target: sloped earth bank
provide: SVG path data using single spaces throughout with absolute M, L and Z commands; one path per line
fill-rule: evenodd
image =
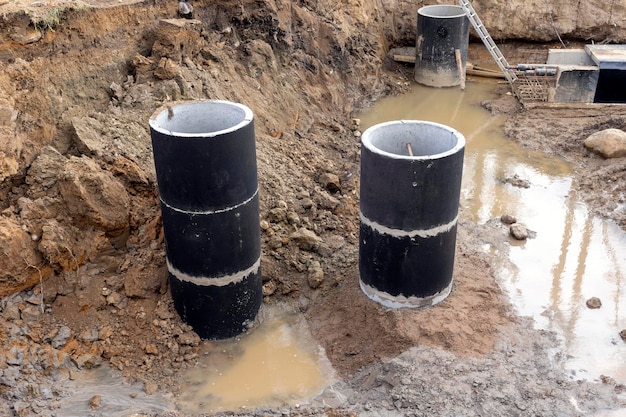
M 410 68 L 394 65 L 384 58 L 389 47 L 412 45 L 416 10 L 423 3 L 231 1 L 194 4 L 196 20 L 160 22 L 175 17 L 176 2 L 25 3 L 0 0 L 0 59 L 3 67 L 0 76 L 0 292 L 0 415 L 53 415 L 60 399 L 72 395 L 68 382 L 87 369 L 106 365 L 121 372 L 128 383 L 141 382 L 146 395 L 177 394 L 180 372 L 192 366 L 209 342 L 202 342 L 175 314 L 168 291 L 165 253 L 147 120 L 158 107 L 174 100 L 223 99 L 247 104 L 255 113 L 262 222 L 264 303 L 285 302 L 305 317 L 341 379 L 306 406 L 233 413 L 237 415 L 559 416 L 594 415 L 597 411 L 626 407 L 625 388 L 607 376 L 599 383 L 572 381 L 559 367 L 561 356 L 555 334 L 534 330 L 530 320 L 514 316 L 492 273 L 489 258 L 480 248 L 489 243 L 506 253 L 508 231 L 496 221 L 480 226 L 460 219 L 454 292 L 436 308 L 418 311 L 388 311 L 365 299 L 357 287 L 359 154 L 358 125 L 352 120 L 365 105 L 383 95 L 403 93 L 412 82 Z M 503 85 L 501 98 L 485 104 L 490 110 L 509 114 L 506 129 L 512 139 L 574 162 L 581 194 L 594 210 L 625 227 L 626 162 L 624 158 L 606 161 L 585 151 L 581 143 L 590 133 L 610 127 L 626 130 L 626 111 L 520 110 Z M 570 36 L 594 34 L 604 40 L 625 40 L 623 2 L 614 2 L 609 13 L 584 13 L 592 1 L 554 17 L 551 10 L 525 10 L 521 2 L 482 2 L 486 22 L 500 23 L 509 13 L 495 13 L 514 6 L 515 17 L 497 35 L 549 41 L 531 31 L 557 25 Z M 92 402 L 93 415 L 106 415 L 107 391 Z M 507 55 L 541 47 L 507 43 Z M 471 60 L 485 59 L 481 44 L 471 46 Z M 535 16 L 540 25 L 530 26 L 523 16 Z

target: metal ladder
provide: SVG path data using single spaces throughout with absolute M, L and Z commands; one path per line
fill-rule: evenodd
M 517 80 L 517 77 L 513 71 L 509 69 L 509 65 L 505 58 L 486 29 L 469 0 L 459 0 L 459 4 L 463 9 L 469 20 L 492 56 L 510 84 Z

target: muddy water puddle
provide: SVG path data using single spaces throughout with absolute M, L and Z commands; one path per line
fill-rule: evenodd
M 423 120 L 441 123 L 459 130 L 466 138 L 460 217 L 482 224 L 508 213 L 536 234 L 535 238 L 522 242 L 510 240 L 509 254 L 495 257 L 502 261 L 496 267 L 501 285 L 506 290 L 519 314 L 533 317 L 538 327 L 556 331 L 562 338 L 566 366 L 573 378 L 596 380 L 602 375 L 610 376 L 619 382 L 626 384 L 626 345 L 619 337 L 620 330 L 626 328 L 626 234 L 612 223 L 593 216 L 576 195 L 571 166 L 565 161 L 523 148 L 504 137 L 502 116 L 494 116 L 479 105 L 481 101 L 493 97 L 495 88 L 494 80 L 468 82 L 464 92 L 457 88 L 436 89 L 415 85 L 410 94 L 382 99 L 361 116 L 362 129 L 390 120 Z M 599 309 L 587 309 L 586 300 L 597 296 L 603 304 Z M 497 252 L 497 248 L 485 247 L 487 251 Z
M 230 340 L 208 343 L 204 345 L 198 365 L 186 373 L 178 406 L 185 413 L 196 413 L 224 411 L 261 407 L 275 407 L 285 405 L 295 405 L 305 402 L 318 394 L 334 380 L 334 373 L 322 349 L 310 337 L 304 319 L 295 315 L 289 315 L 275 307 L 264 307 L 262 324 L 248 335 Z

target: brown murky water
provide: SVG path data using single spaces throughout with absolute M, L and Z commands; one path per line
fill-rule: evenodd
M 457 88 L 436 89 L 416 85 L 410 94 L 383 99 L 361 117 L 362 129 L 386 121 L 404 119 L 435 121 L 452 127 L 463 133 L 467 141 L 465 154 L 460 216 L 481 223 L 508 214 L 514 215 L 518 221 L 537 233 L 536 238 L 521 242 L 511 241 L 510 254 L 497 266 L 500 280 L 520 314 L 534 317 L 538 327 L 554 330 L 562 337 L 564 350 L 567 356 L 566 365 L 573 378 L 597 380 L 600 375 L 607 375 L 622 383 L 626 383 L 626 346 L 619 336 L 619 330 L 626 328 L 626 235 L 613 223 L 594 217 L 577 198 L 569 164 L 564 161 L 522 148 L 505 138 L 502 127 L 503 119 L 490 114 L 478 104 L 493 95 L 494 80 L 468 82 L 464 92 Z M 587 308 L 585 302 L 592 297 L 600 298 L 603 306 L 595 311 Z M 528 188 L 513 185 L 502 180 L 516 178 L 527 182 Z
M 183 379 L 188 382 L 182 388 L 183 394 L 178 402 L 178 407 L 185 413 L 198 413 L 224 411 L 251 408 L 262 406 L 273 407 L 289 404 L 293 405 L 304 402 L 318 394 L 333 381 L 334 373 L 321 348 L 312 340 L 304 320 L 295 315 L 289 315 L 278 307 L 264 306 L 260 326 L 247 335 L 234 339 L 205 344 L 198 365 L 187 373 Z

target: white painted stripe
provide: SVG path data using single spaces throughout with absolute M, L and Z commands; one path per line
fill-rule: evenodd
M 433 306 L 444 300 L 450 293 L 453 285 L 453 281 L 445 288 L 439 292 L 427 297 L 421 297 L 411 296 L 407 297 L 403 295 L 394 296 L 386 292 L 378 290 L 375 288 L 366 284 L 360 279 L 359 280 L 360 286 L 364 294 L 369 298 L 385 307 L 393 309 L 404 308 L 418 308 L 430 306 Z
M 451 222 L 429 229 L 423 229 L 408 231 L 400 229 L 394 229 L 375 222 L 367 218 L 360 211 L 360 221 L 380 234 L 386 234 L 398 238 L 407 237 L 411 238 L 417 236 L 423 238 L 433 237 L 451 230 L 456 224 L 458 220 L 458 214 Z
M 214 214 L 223 213 L 234 210 L 238 208 L 247 204 L 255 198 L 258 194 L 259 189 L 257 188 L 252 196 L 241 203 L 234 206 L 229 207 L 222 209 L 217 210 L 199 211 L 192 211 L 182 210 L 178 208 L 172 206 L 168 204 L 160 197 L 160 201 L 166 206 L 172 210 L 183 213 L 190 214 L 207 215 Z
M 250 267 L 242 271 L 230 275 L 219 277 L 214 277 L 192 276 L 174 268 L 167 258 L 167 263 L 168 271 L 179 280 L 192 283 L 199 286 L 217 286 L 219 287 L 228 285 L 232 283 L 238 283 L 248 276 L 254 273 L 258 273 L 261 262 L 261 257 L 260 255 L 256 262 Z

